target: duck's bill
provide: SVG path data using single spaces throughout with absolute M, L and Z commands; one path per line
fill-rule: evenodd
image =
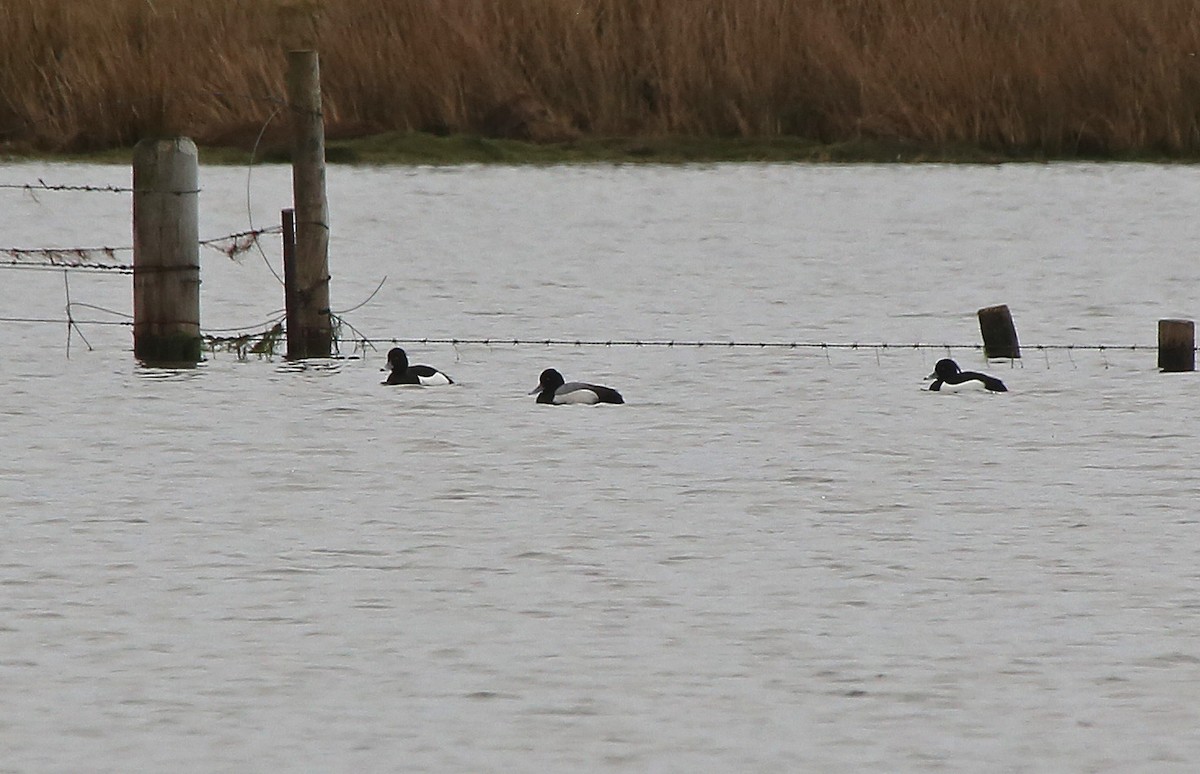
M 543 386 L 539 385 L 536 387 L 528 393 L 526 394 L 531 395 L 532 395 L 540 393 L 542 391 L 542 387 Z

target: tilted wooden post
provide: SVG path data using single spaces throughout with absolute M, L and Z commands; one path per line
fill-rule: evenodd
M 330 313 L 328 255 L 329 228 L 325 181 L 325 152 L 318 55 L 314 50 L 288 52 L 287 90 L 292 126 L 293 190 L 296 226 L 295 287 L 284 292 L 295 294 L 296 310 L 287 309 L 288 359 L 331 356 L 333 334 Z
M 1165 372 L 1189 372 L 1195 370 L 1195 345 L 1194 322 L 1190 320 L 1174 319 L 1163 319 L 1158 321 L 1158 367 Z
M 142 140 L 135 148 L 133 157 L 134 307 L 134 356 L 148 366 L 194 364 L 201 359 L 202 341 L 200 331 L 199 289 L 200 285 L 198 217 L 198 152 L 194 143 L 188 138 Z
M 1011 313 L 1006 304 L 978 309 L 978 316 L 983 340 L 984 354 L 986 358 L 1000 358 L 1017 359 L 1021 357 L 1019 344 Z

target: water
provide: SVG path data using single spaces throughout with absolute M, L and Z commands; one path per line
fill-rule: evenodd
M 1195 375 L 1154 372 L 1155 320 L 1196 315 L 1199 171 L 1158 166 L 732 166 L 331 170 L 333 304 L 343 310 L 381 291 L 345 318 L 368 337 L 558 338 L 974 344 L 979 306 L 1009 303 L 1027 352 L 1024 364 L 984 363 L 970 347 L 950 350 L 964 366 L 992 370 L 1011 386 L 1008 395 L 936 395 L 922 389 L 940 349 L 852 350 L 408 345 L 412 359 L 445 369 L 461 383 L 444 389 L 381 388 L 384 353 L 305 367 L 218 352 L 192 373 L 137 369 L 126 326 L 82 326 L 92 349 L 62 324 L 9 323 L 0 375 L 0 421 L 9 451 L 0 470 L 5 529 L 0 556 L 0 771 L 1147 771 L 1190 771 L 1200 756 L 1200 565 L 1197 561 Z M 120 194 L 0 192 L 2 247 L 129 245 L 128 199 Z M 203 238 L 274 224 L 289 195 L 286 169 L 202 169 Z M 261 257 L 204 253 L 204 328 L 266 326 L 283 295 Z M 627 406 L 539 408 L 527 394 L 544 366 L 620 388 Z M 63 275 L 7 270 L 0 291 L 4 317 L 63 318 Z M 128 185 L 127 169 L 94 166 L 6 165 L 0 181 Z M 71 301 L 128 313 L 128 276 L 71 275 Z M 1146 350 L 1035 350 L 1049 343 L 1148 345 Z M 76 319 L 118 320 L 99 308 L 74 307 Z

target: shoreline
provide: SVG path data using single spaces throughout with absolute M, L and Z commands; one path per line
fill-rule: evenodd
M 418 132 L 388 132 L 380 134 L 326 141 L 326 164 L 332 165 L 404 166 L 516 165 L 784 163 L 847 164 L 906 164 L 1111 163 L 1195 164 L 1200 157 L 1144 152 L 1117 154 L 1067 154 L 1051 156 L 1040 153 L 1005 153 L 974 146 L 930 146 L 904 141 L 866 140 L 824 143 L 792 137 L 734 139 L 695 137 L 593 137 L 547 144 L 463 134 L 442 136 Z M 229 165 L 290 163 L 288 146 L 275 142 L 252 148 L 198 144 L 205 164 Z M 117 147 L 86 153 L 59 153 L 0 146 L 0 163 L 43 161 L 125 164 L 132 158 L 132 147 Z

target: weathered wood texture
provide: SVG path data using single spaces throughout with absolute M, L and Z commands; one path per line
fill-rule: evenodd
M 1195 345 L 1194 322 L 1190 320 L 1174 319 L 1163 319 L 1158 321 L 1158 367 L 1164 372 L 1189 372 L 1195 370 Z
M 998 305 L 977 310 L 983 341 L 985 358 L 1002 358 L 1015 359 L 1021 357 L 1017 335 L 1010 310 L 1006 305 Z
M 333 335 L 330 305 L 328 257 L 329 219 L 326 192 L 325 140 L 320 87 L 319 59 L 316 51 L 305 50 L 288 52 L 287 90 L 292 126 L 293 193 L 296 225 L 295 294 L 296 300 L 295 314 L 288 312 L 288 359 L 296 359 L 331 356 Z
M 201 360 L 199 239 L 198 228 L 198 152 L 194 143 L 186 138 L 143 140 L 134 148 L 133 169 L 134 293 L 134 354 L 145 365 L 193 364 Z

